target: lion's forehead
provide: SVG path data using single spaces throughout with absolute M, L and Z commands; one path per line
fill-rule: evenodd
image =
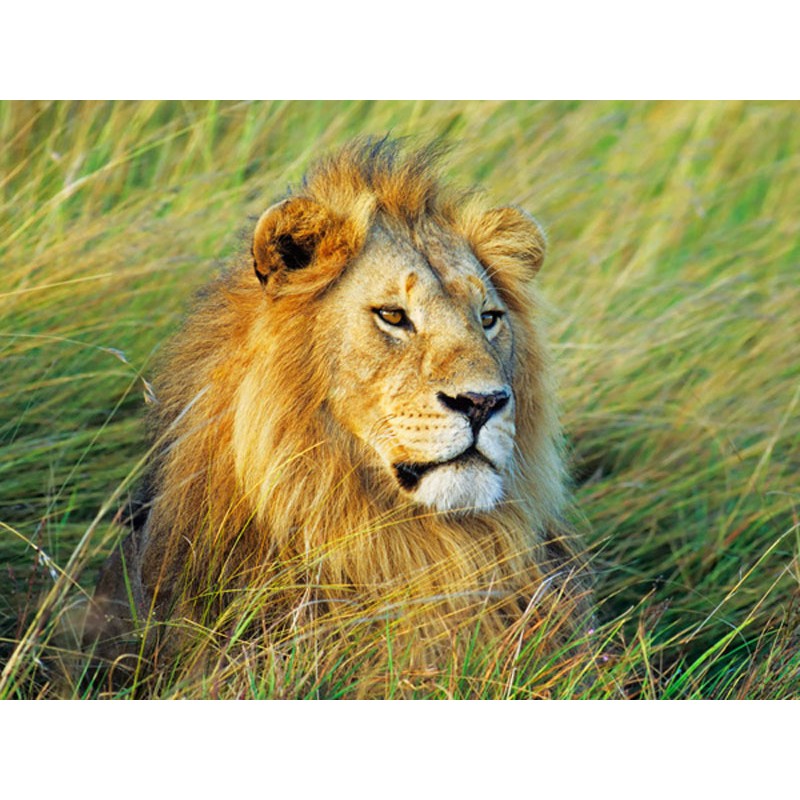
M 362 252 L 348 270 L 349 281 L 360 291 L 373 296 L 376 302 L 404 304 L 422 314 L 429 310 L 432 315 L 440 315 L 448 310 L 471 309 L 483 306 L 487 301 L 498 306 L 499 298 L 483 267 L 464 241 L 445 231 L 428 231 L 425 236 L 413 236 L 377 225 L 371 233 Z

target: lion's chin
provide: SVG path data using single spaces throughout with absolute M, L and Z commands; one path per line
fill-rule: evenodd
M 503 494 L 503 481 L 500 475 L 486 463 L 471 462 L 466 464 L 446 464 L 431 470 L 421 477 L 413 495 L 416 502 L 443 512 L 470 512 L 491 510 L 501 499 Z

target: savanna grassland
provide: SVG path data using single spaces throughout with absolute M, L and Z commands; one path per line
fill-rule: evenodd
M 122 531 L 114 516 L 134 486 L 146 451 L 143 425 L 153 361 L 188 309 L 193 292 L 247 247 L 253 219 L 302 174 L 312 157 L 360 134 L 447 138 L 453 145 L 445 174 L 460 185 L 481 184 L 497 202 L 523 205 L 544 224 L 551 245 L 539 282 L 552 305 L 550 331 L 559 365 L 564 424 L 575 486 L 574 521 L 582 530 L 596 579 L 597 621 L 592 633 L 557 659 L 542 654 L 534 640 L 506 642 L 423 677 L 407 667 L 388 639 L 362 638 L 307 649 L 287 642 L 259 653 L 253 642 L 224 661 L 198 661 L 117 692 L 117 696 L 200 697 L 397 697 L 788 698 L 800 696 L 799 544 L 800 382 L 800 105 L 794 103 L 521 103 L 487 102 L 67 103 L 3 103 L 0 115 L 0 697 L 107 697 L 106 688 L 67 671 L 75 641 L 69 629 L 101 563 Z

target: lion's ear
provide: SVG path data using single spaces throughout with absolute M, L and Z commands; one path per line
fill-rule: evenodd
M 544 260 L 546 245 L 544 234 L 538 223 L 526 212 L 516 207 L 502 207 L 485 212 L 473 221 L 467 234 L 477 257 L 491 274 L 498 273 L 501 277 L 505 275 L 522 282 L 530 280 L 537 274 Z
M 320 243 L 331 225 L 331 215 L 320 205 L 304 198 L 292 198 L 274 205 L 262 214 L 255 227 L 252 250 L 255 273 L 263 284 L 275 273 L 303 269 L 310 264 Z

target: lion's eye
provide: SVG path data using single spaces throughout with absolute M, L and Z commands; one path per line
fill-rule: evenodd
M 481 314 L 481 321 L 484 329 L 488 330 L 494 327 L 498 321 L 503 315 L 503 313 L 499 311 L 486 311 Z
M 381 319 L 381 320 L 390 325 L 400 327 L 408 324 L 408 319 L 404 311 L 400 309 L 390 308 L 378 308 L 374 311 Z

